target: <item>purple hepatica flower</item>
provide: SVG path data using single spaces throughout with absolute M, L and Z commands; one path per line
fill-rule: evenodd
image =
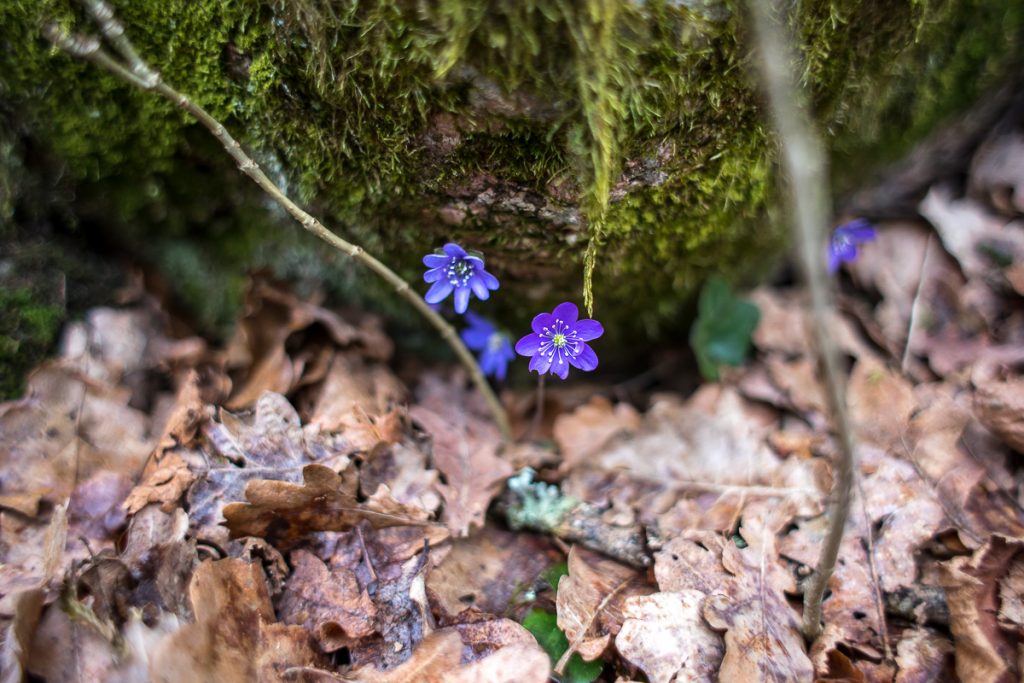
M 479 358 L 480 368 L 485 375 L 493 376 L 500 381 L 505 379 L 509 362 L 515 357 L 510 339 L 508 335 L 497 330 L 495 326 L 487 320 L 476 315 L 471 312 L 467 312 L 466 317 L 471 326 L 462 331 L 460 335 L 467 347 L 480 353 Z
M 601 323 L 590 319 L 578 320 L 578 307 L 570 302 L 564 302 L 556 307 L 552 313 L 541 313 L 532 320 L 533 333 L 526 335 L 517 342 L 515 349 L 521 356 L 533 356 L 528 369 L 542 375 L 549 371 L 564 380 L 568 376 L 569 365 L 584 371 L 592 371 L 598 366 L 598 359 L 592 348 L 586 343 L 601 336 L 604 331 Z
M 858 218 L 840 226 L 835 229 L 828 247 L 828 269 L 831 274 L 836 273 L 842 263 L 854 261 L 858 255 L 858 245 L 874 240 L 876 236 L 876 230 L 866 220 Z
M 467 253 L 461 246 L 449 242 L 439 251 L 425 256 L 422 261 L 428 268 L 424 275 L 425 282 L 433 284 L 425 296 L 426 303 L 433 304 L 441 302 L 454 290 L 454 306 L 457 313 L 462 314 L 467 310 L 471 291 L 481 300 L 489 299 L 489 290 L 496 290 L 499 286 L 498 279 L 484 270 L 484 260 L 478 255 Z

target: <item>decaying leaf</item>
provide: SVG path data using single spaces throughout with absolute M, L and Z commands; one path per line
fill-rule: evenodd
M 380 441 L 397 442 L 396 427 L 400 426 L 396 414 L 386 420 L 379 422 L 377 433 L 384 437 L 372 442 L 374 431 L 366 428 L 372 426 L 369 416 L 388 416 L 393 406 L 405 397 L 405 388 L 393 373 L 384 365 L 377 363 L 367 363 L 354 355 L 335 354 L 309 421 L 325 431 L 338 431 L 350 426 L 365 425 L 360 444 L 366 451 Z
M 577 651 L 586 662 L 599 658 L 621 627 L 623 619 L 622 606 L 627 597 L 651 593 L 652 589 L 646 585 L 640 572 L 592 552 L 573 546 L 568 557 L 568 574 L 560 579 L 557 591 L 557 623 L 569 641 L 569 648 L 563 660 Z
M 982 683 L 1008 683 L 1019 678 L 1019 661 L 1017 649 L 1012 639 L 1000 628 L 997 617 L 1000 605 L 999 587 L 1001 578 L 1007 576 L 1015 558 L 1024 552 L 1024 540 L 995 535 L 971 557 L 958 557 L 941 565 L 940 577 L 947 596 L 950 612 L 950 627 L 956 639 L 956 672 L 960 680 Z
M 615 646 L 625 659 L 644 672 L 651 683 L 709 682 L 718 680 L 718 672 L 724 653 L 722 638 L 708 627 L 702 614 L 706 595 L 698 590 L 684 589 L 676 592 L 662 592 L 646 596 L 634 596 L 627 599 L 623 607 L 624 622 L 615 640 Z
M 395 500 L 383 484 L 366 502 L 359 503 L 354 469 L 339 474 L 327 467 L 313 464 L 302 468 L 303 484 L 297 484 L 285 481 L 259 479 L 250 481 L 245 488 L 246 503 L 231 503 L 222 508 L 225 522 L 233 538 L 244 536 L 266 536 L 271 532 L 277 539 L 294 539 L 313 531 L 346 531 L 364 519 L 376 528 L 401 525 L 424 526 L 430 515 L 420 508 L 404 505 Z

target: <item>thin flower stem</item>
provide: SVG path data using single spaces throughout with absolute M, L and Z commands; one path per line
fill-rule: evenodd
M 68 36 L 54 26 L 46 27 L 45 34 L 56 46 L 73 56 L 93 62 L 133 86 L 160 94 L 194 117 L 219 141 L 241 170 L 295 219 L 304 229 L 360 262 L 392 286 L 396 293 L 408 301 L 439 333 L 467 369 L 474 384 L 485 400 L 504 440 L 510 440 L 510 428 L 505 410 L 482 374 L 476 360 L 464 345 L 453 327 L 426 304 L 422 297 L 404 280 L 388 267 L 361 247 L 347 241 L 328 229 L 319 221 L 292 201 L 264 172 L 218 120 L 184 94 L 169 85 L 137 55 L 109 7 L 98 0 L 82 0 L 107 38 L 128 64 L 123 64 L 102 49 L 99 39 L 89 36 Z
M 821 632 L 822 599 L 836 562 L 851 505 L 855 463 L 852 433 L 845 404 L 845 379 L 839 367 L 839 357 L 828 328 L 829 313 L 832 309 L 832 294 L 824 263 L 825 245 L 822 238 L 829 220 L 830 206 L 825 152 L 808 114 L 799 103 L 803 101 L 791 74 L 795 59 L 786 48 L 784 27 L 773 14 L 781 11 L 777 0 L 748 0 L 758 51 L 761 79 L 781 147 L 783 167 L 788 177 L 789 205 L 800 258 L 811 297 L 813 331 L 824 379 L 827 400 L 838 439 L 838 456 L 828 530 L 822 546 L 816 571 L 807 581 L 804 592 L 803 631 L 808 640 L 814 640 Z

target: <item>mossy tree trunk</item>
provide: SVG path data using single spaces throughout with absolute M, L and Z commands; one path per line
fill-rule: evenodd
M 583 302 L 585 264 L 593 265 L 594 314 L 610 323 L 609 347 L 679 332 L 681 312 L 698 284 L 711 272 L 750 273 L 782 244 L 768 215 L 775 196 L 773 147 L 749 73 L 750 41 L 737 4 L 715 0 L 526 0 L 519 2 L 380 0 L 133 0 L 115 6 L 139 50 L 165 78 L 223 120 L 282 185 L 331 225 L 417 281 L 420 256 L 449 238 L 481 250 L 503 284 L 498 296 L 479 309 L 518 330 L 533 313 L 565 299 Z M 77 217 L 83 231 L 100 231 L 112 242 L 157 265 L 189 308 L 211 329 L 229 320 L 247 267 L 269 265 L 285 276 L 317 281 L 337 296 L 394 310 L 402 306 L 294 227 L 247 184 L 202 131 L 163 101 L 53 52 L 39 33 L 51 21 L 80 28 L 88 24 L 70 0 L 15 0 L 0 4 L 0 113 L 7 124 L 0 140 L 0 211 L 8 227 L 30 215 Z M 1020 63 L 1024 12 L 1015 0 L 806 0 L 790 3 L 792 25 L 801 39 L 801 72 L 820 125 L 838 157 L 837 177 L 892 157 Z

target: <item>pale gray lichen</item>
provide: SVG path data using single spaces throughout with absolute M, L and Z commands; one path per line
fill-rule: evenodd
M 511 528 L 516 529 L 528 528 L 544 531 L 550 531 L 561 525 L 569 513 L 582 502 L 570 496 L 563 495 L 556 485 L 534 480 L 535 471 L 527 466 L 507 481 L 507 487 L 518 499 L 519 504 L 510 506 L 507 513 L 507 519 Z

